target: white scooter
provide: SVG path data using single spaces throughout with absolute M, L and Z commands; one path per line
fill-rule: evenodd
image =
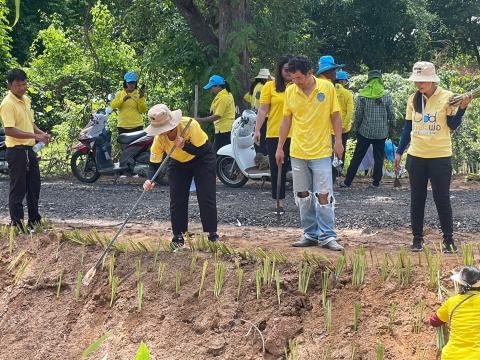
M 216 169 L 217 175 L 221 182 L 227 186 L 236 188 L 241 187 L 250 179 L 266 181 L 270 179 L 271 174 L 269 169 L 259 170 L 254 161 L 256 155 L 253 136 L 255 127 L 256 113 L 252 110 L 244 110 L 241 116 L 234 121 L 231 132 L 231 144 L 224 146 L 217 151 L 217 156 Z M 287 179 L 291 179 L 291 170 L 287 174 Z

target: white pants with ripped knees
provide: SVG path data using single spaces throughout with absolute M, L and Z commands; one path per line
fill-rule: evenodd
M 311 160 L 307 160 L 291 157 L 291 161 L 293 176 L 293 188 L 296 204 L 299 208 L 300 212 L 301 223 L 304 233 L 304 237 L 311 240 L 316 240 L 321 243 L 331 238 L 336 238 L 336 234 L 334 230 L 334 210 L 335 200 L 333 196 L 332 170 L 330 157 Z M 325 204 L 320 203 L 319 198 L 327 196 L 327 200 Z M 308 194 L 305 198 L 306 192 Z

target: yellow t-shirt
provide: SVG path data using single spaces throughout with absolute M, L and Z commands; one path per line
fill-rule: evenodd
M 135 89 L 132 93 L 128 93 L 124 90 L 119 91 L 114 98 L 111 103 L 111 108 L 119 108 L 118 121 L 117 126 L 123 128 L 130 129 L 144 125 L 142 113 L 146 112 L 146 101 L 145 96 L 141 98 L 138 89 Z M 129 94 L 130 98 L 125 101 L 122 99 Z
M 337 92 L 337 96 L 340 108 L 342 120 L 342 125 L 343 133 L 347 133 L 351 130 L 352 124 L 354 106 L 353 101 L 354 103 L 352 92 L 347 89 L 341 84 L 337 83 L 335 86 Z
M 444 322 L 448 323 L 453 310 L 461 301 L 474 294 L 474 296 L 458 306 L 454 312 L 450 325 L 450 336 L 447 344 L 442 351 L 442 360 L 476 360 L 480 359 L 480 292 L 476 291 L 471 291 L 461 295 L 455 295 L 444 302 L 437 312 L 438 318 Z
M 29 133 L 34 133 L 34 113 L 31 107 L 31 101 L 25 94 L 22 99 L 18 99 L 10 90 L 0 105 L 0 115 L 4 128 L 11 127 Z M 32 146 L 36 144 L 34 139 L 20 139 L 9 136 L 6 136 L 5 141 L 6 147 L 10 148 L 19 145 Z
M 316 86 L 308 98 L 305 94 L 298 86 L 293 84 L 287 88 L 285 93 L 284 116 L 292 116 L 292 136 L 290 152 L 291 156 L 296 158 L 308 160 L 324 158 L 332 156 L 332 151 L 331 128 L 332 130 L 331 118 L 332 114 L 340 111 L 340 109 L 335 88 L 331 82 L 321 79 L 315 78 L 316 82 Z
M 244 99 L 246 102 L 250 104 L 250 108 L 256 111 L 259 107 L 260 103 L 261 91 L 264 86 L 265 85 L 260 82 L 255 85 L 255 86 L 253 90 L 253 94 L 251 96 L 249 92 L 245 93 Z
M 219 91 L 213 100 L 210 109 L 211 114 L 214 115 L 220 116 L 220 119 L 214 122 L 215 129 L 215 133 L 223 133 L 230 132 L 232 127 L 233 122 L 235 118 L 235 107 L 233 95 L 225 89 Z
M 155 136 L 151 149 L 150 162 L 155 163 L 159 163 L 162 161 L 164 153 L 169 153 L 174 145 L 174 141 L 169 140 L 166 134 L 161 134 Z M 196 120 L 192 120 L 191 124 L 184 135 L 185 142 L 189 142 L 193 145 L 197 147 L 204 145 L 208 139 L 207 134 L 202 129 Z M 182 149 L 176 148 L 172 154 L 171 158 L 181 162 L 187 162 L 195 158 L 195 155 L 190 154 Z M 189 117 L 182 117 L 180 124 L 177 128 L 177 136 L 179 136 L 190 119 Z
M 283 119 L 283 109 L 285 96 L 285 92 L 277 92 L 275 86 L 275 81 L 273 80 L 267 82 L 263 87 L 261 92 L 260 101 L 259 100 L 260 105 L 269 104 L 270 106 L 268 114 L 267 126 L 266 135 L 267 138 L 279 138 L 279 133 L 280 125 Z M 289 138 L 291 135 L 291 129 L 288 136 Z
M 452 155 L 451 131 L 447 124 L 447 116 L 456 114 L 457 107 L 448 106 L 448 99 L 454 94 L 438 86 L 435 92 L 428 100 L 424 96 L 424 114 L 422 119 L 422 112 L 415 112 L 413 105 L 414 93 L 408 98 L 406 113 L 406 120 L 412 121 L 412 129 L 410 146 L 407 153 L 413 156 L 424 158 L 429 158 L 448 157 Z

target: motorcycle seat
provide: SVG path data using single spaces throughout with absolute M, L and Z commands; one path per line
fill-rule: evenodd
M 146 132 L 143 130 L 139 130 L 141 131 L 130 132 L 132 133 L 125 133 L 118 135 L 118 140 L 117 138 L 118 143 L 123 144 L 129 144 L 134 141 L 146 135 Z

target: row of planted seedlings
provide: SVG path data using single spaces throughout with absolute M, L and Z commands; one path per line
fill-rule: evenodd
M 187 243 L 190 249 L 183 252 L 191 255 L 190 270 L 191 276 L 196 272 L 200 251 L 213 253 L 213 260 L 203 259 L 196 296 L 200 297 L 205 292 L 205 281 L 209 268 L 214 270 L 213 297 L 220 297 L 224 285 L 226 268 L 224 261 L 234 261 L 236 274 L 236 301 L 240 300 L 245 273 L 240 260 L 246 260 L 256 266 L 254 271 L 256 298 L 261 299 L 262 290 L 266 287 L 273 287 L 276 291 L 277 302 L 281 305 L 282 285 L 282 274 L 279 265 L 287 262 L 286 256 L 276 251 L 267 251 L 260 248 L 238 250 L 224 243 L 210 243 L 204 235 L 186 236 Z M 298 263 L 298 292 L 307 295 L 313 272 L 321 270 L 322 307 L 324 311 L 325 331 L 331 332 L 333 324 L 332 312 L 333 306 L 332 299 L 328 297 L 329 284 L 333 284 L 348 270 L 351 274 L 351 285 L 358 288 L 364 284 L 368 266 L 366 248 L 362 246 L 353 251 L 351 255 L 342 254 L 335 263 L 326 257 L 304 252 L 302 260 Z M 164 287 L 167 263 L 159 260 L 159 252 L 172 252 L 169 242 L 159 241 L 154 247 L 150 243 L 128 240 L 114 244 L 110 257 L 104 257 L 102 268 L 108 267 L 108 282 L 111 288 L 110 307 L 114 305 L 122 278 L 115 274 L 116 254 L 121 253 L 128 259 L 129 253 L 154 253 L 153 265 L 156 271 L 156 284 L 159 289 Z M 414 259 L 405 247 L 401 247 L 395 256 L 386 252 L 380 260 L 370 252 L 371 267 L 378 269 L 378 277 L 381 282 L 395 280 L 401 288 L 412 284 L 414 272 Z M 427 282 L 430 289 L 437 292 L 439 301 L 452 294 L 441 283 L 441 273 L 445 255 L 439 245 L 433 253 L 427 248 L 418 255 L 418 266 L 425 269 Z M 80 268 L 84 268 L 85 246 L 100 245 L 104 248 L 110 239 L 105 235 L 93 230 L 86 234 L 77 230 L 69 232 L 62 232 L 54 237 L 58 238 L 57 255 L 62 241 L 69 241 L 83 247 L 80 257 Z M 423 329 L 426 306 L 425 298 L 408 307 L 413 333 L 419 334 Z M 19 282 L 29 263 L 26 257 L 26 251 L 22 249 L 11 261 L 8 267 L 9 273 L 15 270 L 14 285 Z M 136 288 L 137 310 L 142 311 L 145 288 L 142 278 L 142 259 L 136 259 L 135 266 Z M 461 255 L 455 255 L 458 265 L 475 265 L 475 244 L 462 244 Z M 8 247 L 12 256 L 15 245 L 15 232 L 2 225 L 0 232 L 3 238 L 8 237 Z M 360 325 L 362 306 L 361 302 L 354 302 L 352 330 L 357 331 Z M 388 328 L 392 333 L 399 304 L 391 303 L 388 312 Z M 287 358 L 294 358 L 298 352 L 298 346 L 295 339 L 291 339 L 285 349 Z M 78 270 L 74 294 L 76 300 L 80 300 L 83 275 L 83 271 Z M 440 350 L 446 342 L 446 328 L 439 328 L 437 332 L 437 343 Z M 180 294 L 182 286 L 182 270 L 175 270 L 175 293 Z M 55 295 L 60 296 L 64 271 L 60 268 Z M 377 359 L 382 359 L 385 351 L 384 345 L 380 342 L 376 346 Z M 323 358 L 328 359 L 331 350 L 328 345 L 324 350 Z M 40 271 L 36 283 L 37 285 L 45 268 Z M 356 352 L 358 347 L 352 346 L 352 357 Z M 476 246 L 480 255 L 480 245 Z M 44 231 L 40 228 L 37 233 Z

